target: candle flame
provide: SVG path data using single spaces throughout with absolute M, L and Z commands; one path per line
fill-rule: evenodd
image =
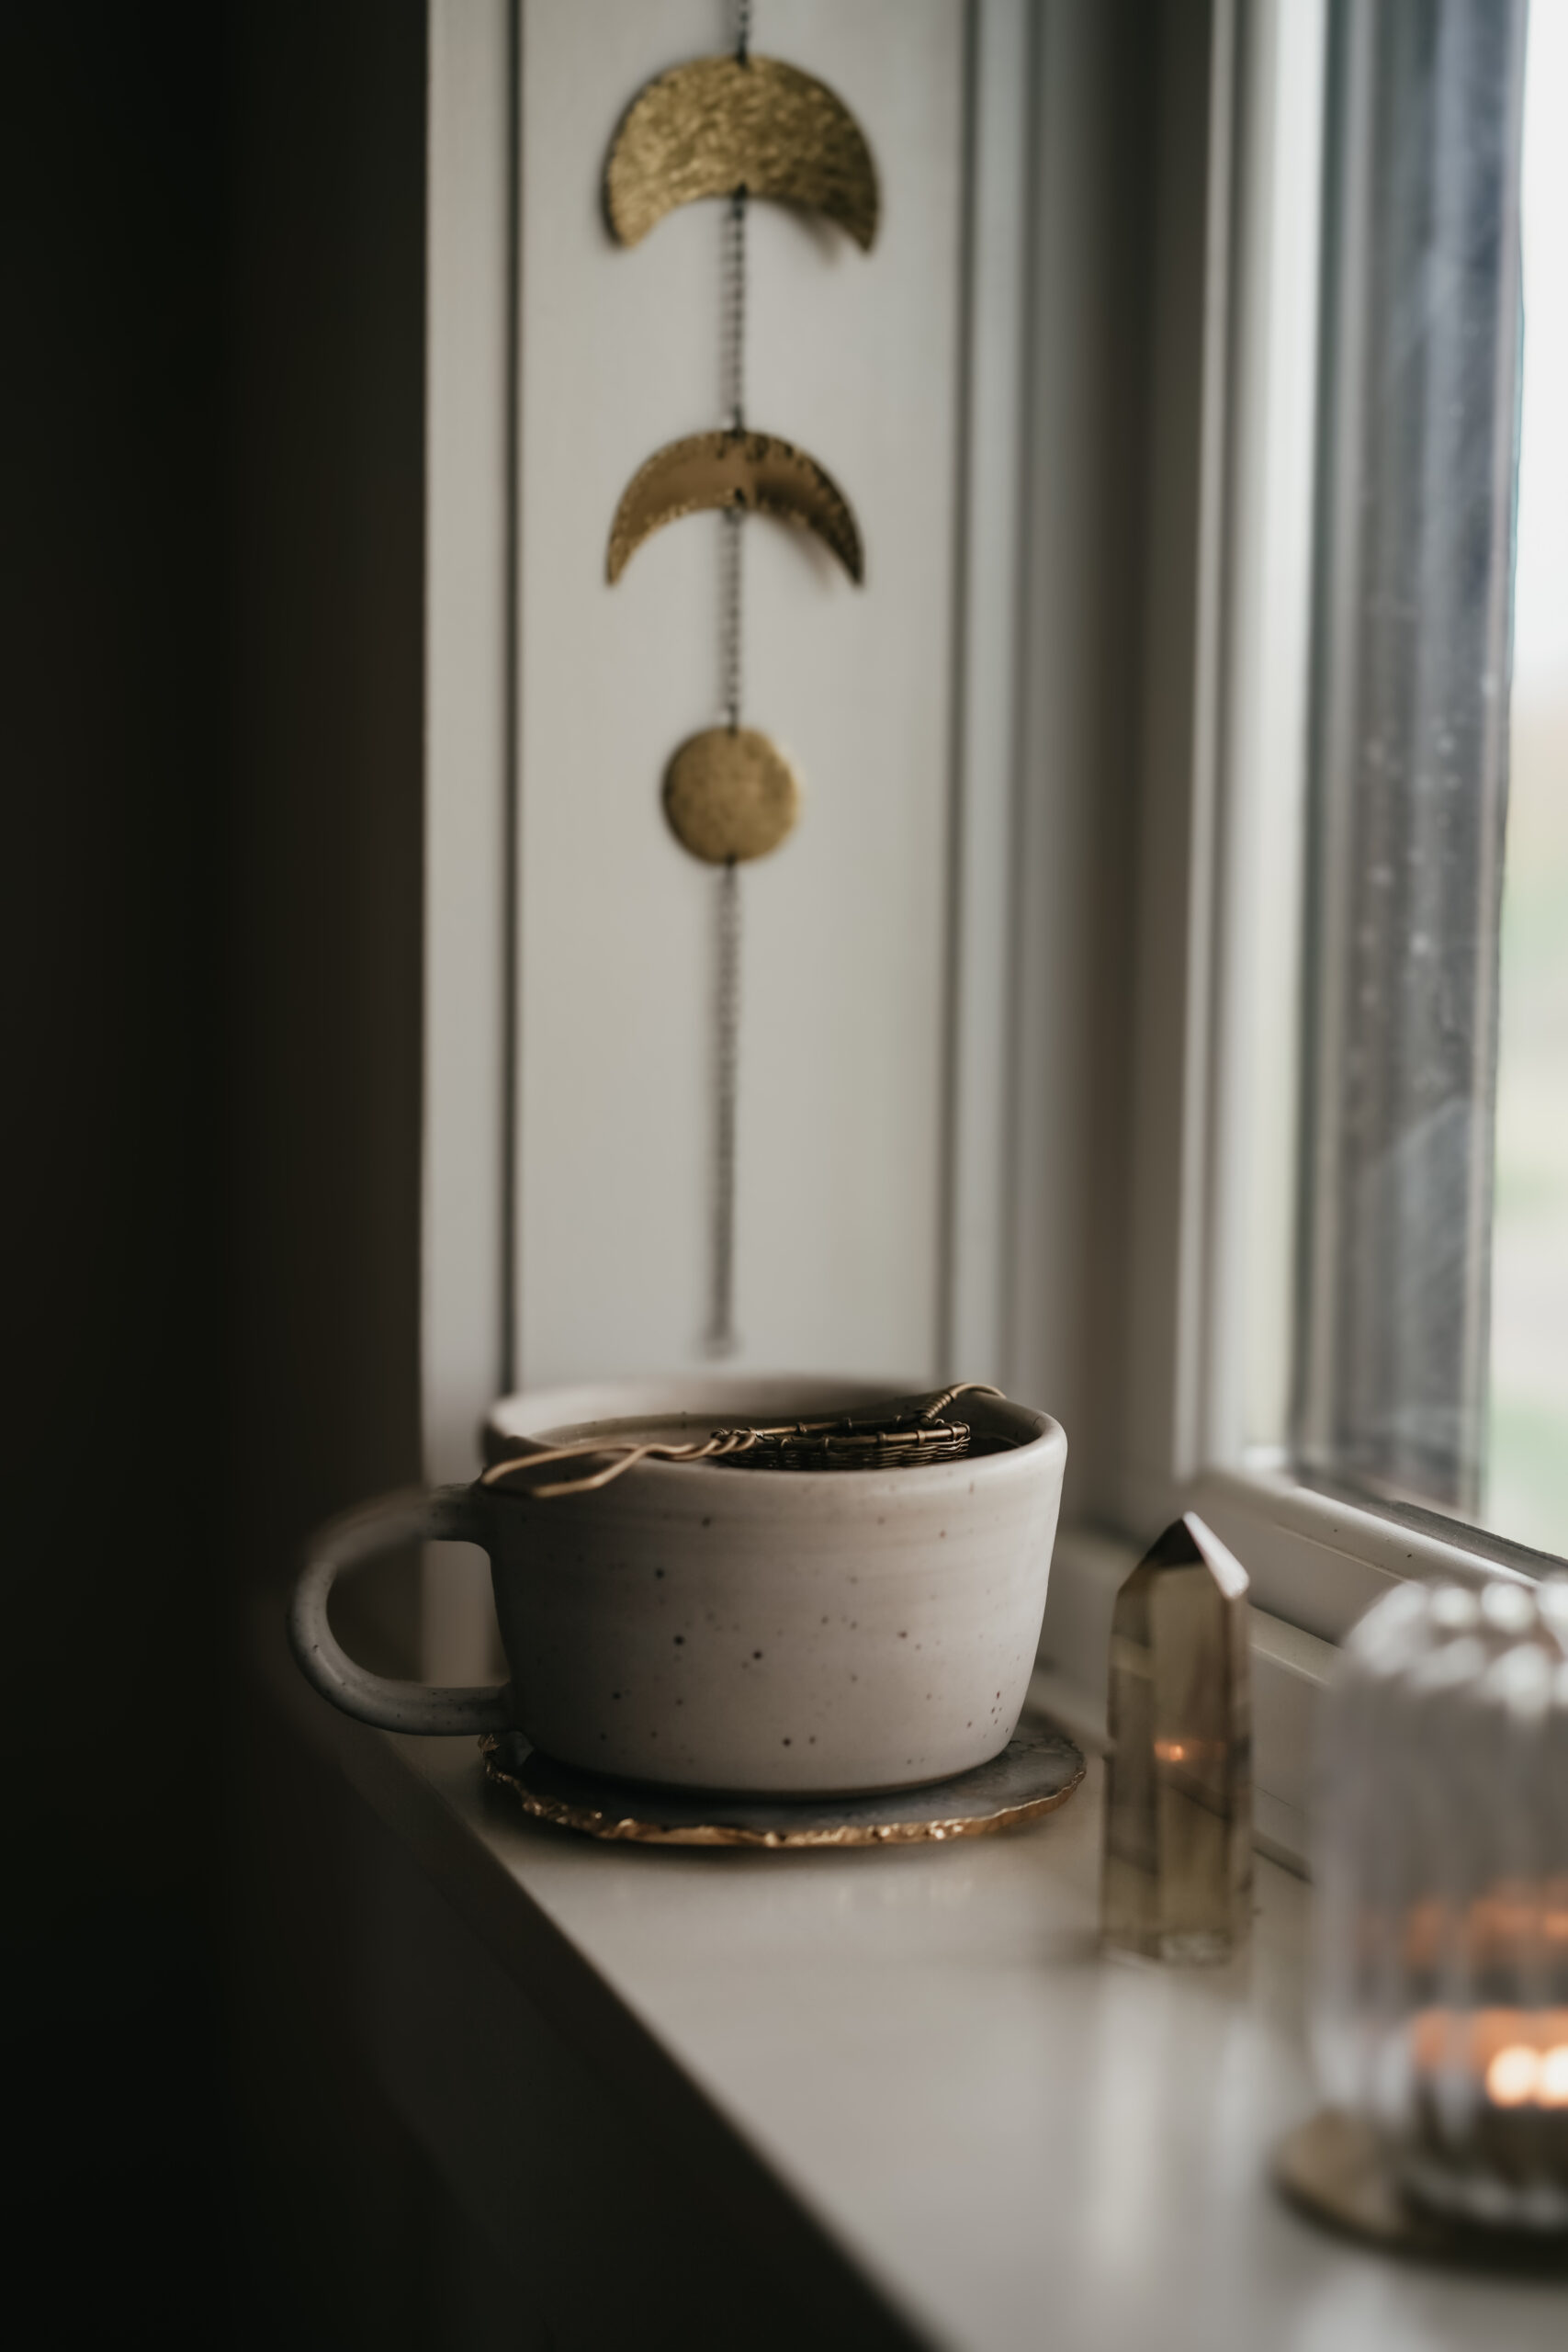
M 1488 2096 L 1497 2106 L 1513 2107 L 1523 2105 L 1534 2097 L 1541 2066 L 1538 2052 L 1522 2043 L 1510 2043 L 1495 2053 L 1486 2069 L 1485 2081 Z
M 1464 2013 L 1436 2008 L 1421 2012 L 1412 2021 L 1413 2056 L 1421 2074 L 1471 2073 L 1481 2080 L 1489 2101 L 1496 2108 L 1568 2109 L 1568 2010 L 1483 2009 Z

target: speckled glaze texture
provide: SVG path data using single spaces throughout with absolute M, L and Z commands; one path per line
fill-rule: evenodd
M 962 1773 L 995 1757 L 1012 1736 L 1032 1670 L 1043 1617 L 1066 1455 L 1066 1437 L 1049 1418 L 1007 1402 L 973 1400 L 977 1426 L 1013 1442 L 1010 1450 L 924 1468 L 826 1476 L 649 1462 L 600 1492 L 547 1501 L 495 1489 L 485 1496 L 497 1612 L 513 1675 L 513 1719 L 531 1741 L 563 1762 L 599 1772 L 685 1787 L 801 1795 L 906 1786 Z M 630 1422 L 695 1427 L 846 1408 L 896 1393 L 897 1385 L 712 1377 L 517 1396 L 496 1408 L 486 1434 L 491 1454 Z

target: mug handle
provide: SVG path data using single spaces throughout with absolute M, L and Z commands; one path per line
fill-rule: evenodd
M 295 1659 L 316 1690 L 347 1714 L 382 1730 L 433 1735 L 498 1732 L 512 1728 L 511 1687 L 440 1687 L 391 1680 L 371 1672 L 349 1659 L 328 1625 L 328 1598 L 338 1575 L 410 1542 L 430 1540 L 467 1541 L 490 1551 L 490 1516 L 475 1488 L 456 1485 L 432 1490 L 406 1489 L 363 1505 L 327 1522 L 309 1542 L 305 1565 L 294 1589 L 287 1623 Z

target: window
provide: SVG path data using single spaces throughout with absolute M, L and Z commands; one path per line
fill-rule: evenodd
M 1507 699 L 1517 404 L 1519 99 L 1526 13 L 1519 0 L 1461 0 L 1365 6 L 1357 1 L 1330 12 L 1314 668 L 1310 700 L 1302 1236 L 1293 1441 L 1306 1468 L 1364 1492 L 1473 1515 L 1480 1507 L 1487 1346 L 1499 906 L 1507 780 Z
M 1258 0 L 1211 18 L 1202 452 L 1181 587 L 1199 617 L 1185 820 L 1190 881 L 1165 867 L 1172 910 L 1145 891 L 1141 1022 L 1169 1076 L 1140 1075 L 1135 1141 L 1137 1301 L 1173 1295 L 1174 1340 L 1128 1380 L 1141 1390 L 1122 1517 L 1135 1528 L 1181 1496 L 1194 1497 L 1258 1569 L 1264 1605 L 1335 1639 L 1390 1576 L 1425 1566 L 1540 1567 L 1568 1542 L 1568 537 L 1560 443 L 1568 291 L 1546 242 L 1568 210 L 1557 176 L 1568 90 L 1562 12 L 1498 0 Z
M 1199 1509 L 1253 1573 L 1259 1832 L 1279 1854 L 1303 1854 L 1311 1710 L 1335 1641 L 1400 1576 L 1540 1574 L 1501 1510 L 1508 1444 L 1501 1376 L 1487 1449 L 1488 1300 L 1500 936 L 1513 959 L 1515 867 L 1502 924 L 1519 347 L 1518 219 L 1522 78 L 1532 107 L 1551 69 L 1513 0 L 1248 0 L 1164 14 L 1156 71 L 1157 232 L 1139 776 L 1127 1205 L 1107 1205 L 1127 1272 L 1109 1521 L 1139 1540 L 1186 1504 Z M 1111 1596 L 1130 1555 L 1069 1531 L 1057 1546 L 1046 1662 L 1090 1696 L 1100 1681 Z M 1568 1054 L 1553 1031 L 1550 970 L 1531 1001 L 1505 966 L 1498 1295 L 1509 1272 L 1508 1088 L 1540 1118 L 1542 1060 Z M 1520 532 L 1521 695 L 1527 613 L 1532 526 L 1547 570 L 1562 546 L 1526 458 Z M 1551 363 L 1532 281 L 1524 366 L 1525 440 Z M 1540 1194 L 1519 1284 L 1540 1333 L 1550 1218 Z M 1544 858 L 1526 852 L 1524 879 L 1544 889 Z
M 1568 505 L 1560 455 L 1568 297 L 1553 240 L 1568 209 L 1561 128 L 1568 105 L 1564 12 L 1508 0 L 1447 0 L 1434 6 L 1337 5 L 1328 17 L 1322 388 L 1316 484 L 1315 624 L 1308 762 L 1303 1193 L 1292 1446 L 1306 1473 L 1383 1499 L 1432 1507 L 1553 1554 L 1568 1550 Z

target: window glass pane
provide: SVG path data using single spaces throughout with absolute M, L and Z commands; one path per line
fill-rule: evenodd
M 1330 27 L 1315 631 L 1311 701 L 1302 1283 L 1298 1316 L 1295 1449 L 1307 1471 L 1375 1493 L 1469 1513 L 1480 1507 L 1486 1386 L 1499 915 L 1507 765 L 1507 691 L 1519 349 L 1518 185 L 1525 0 L 1335 0 Z
M 1568 1553 L 1568 4 L 1539 0 L 1531 14 L 1527 57 L 1522 200 L 1524 329 L 1509 798 L 1504 899 L 1486 1520 L 1505 1534 L 1550 1551 Z

